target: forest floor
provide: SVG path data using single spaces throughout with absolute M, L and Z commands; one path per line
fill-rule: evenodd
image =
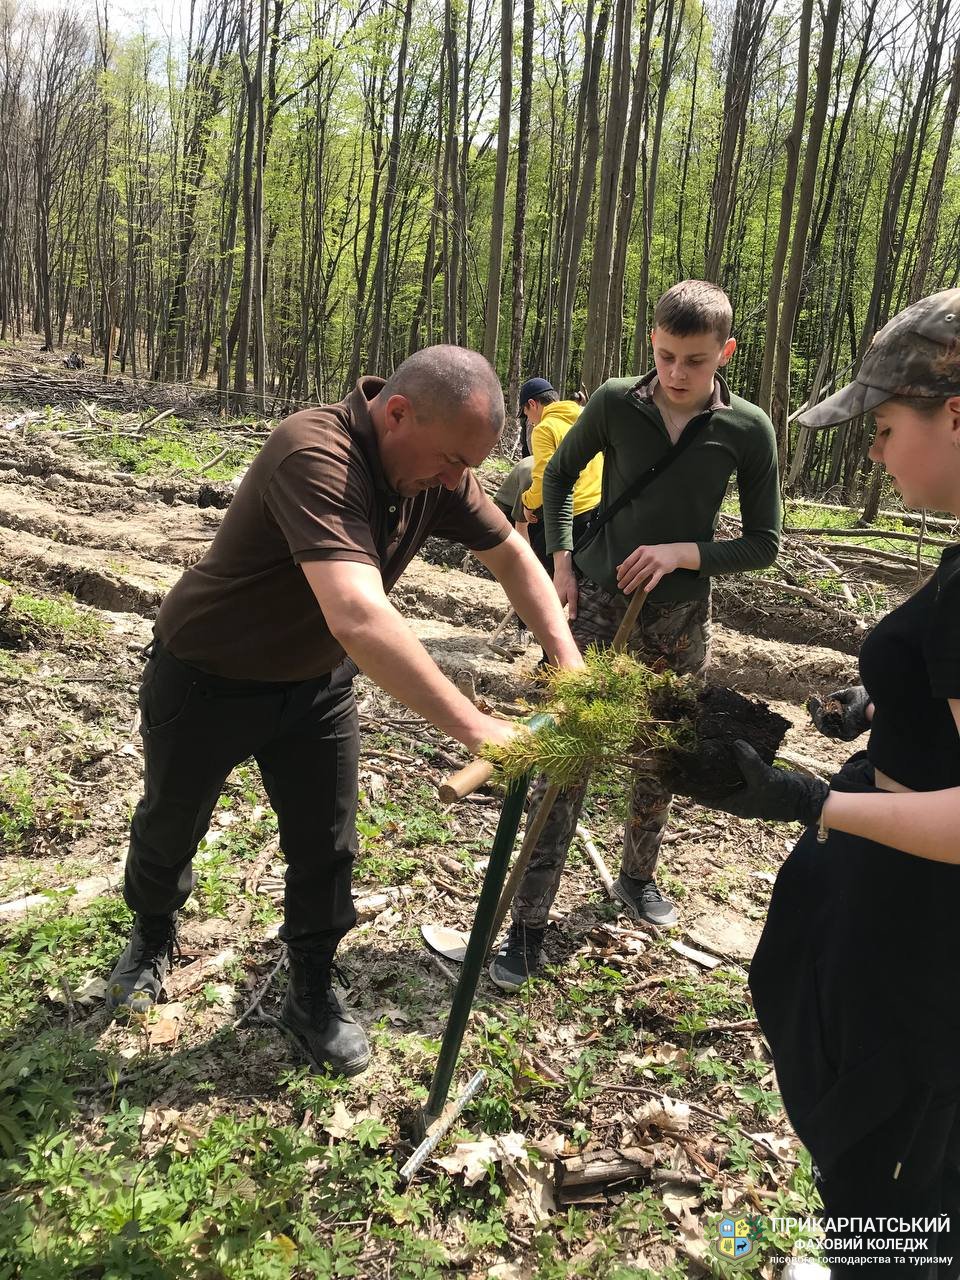
M 447 809 L 437 799 L 437 784 L 465 755 L 361 677 L 357 684 L 363 734 L 359 859 L 354 884 L 362 921 L 341 947 L 349 999 L 374 1046 L 371 1068 L 351 1082 L 316 1074 L 273 1022 L 283 990 L 279 928 L 283 870 L 274 819 L 253 768 L 236 770 L 197 857 L 197 888 L 182 917 L 181 954 L 165 1002 L 143 1023 L 115 1024 L 103 1012 L 104 980 L 123 944 L 129 921 L 118 890 L 129 820 L 141 784 L 136 688 L 159 599 L 212 538 L 236 478 L 266 433 L 262 423 L 223 424 L 189 404 L 151 427 L 143 401 L 116 388 L 108 404 L 85 393 L 30 412 L 4 388 L 0 355 L 0 1131 L 0 1277 L 244 1277 L 648 1277 L 776 1275 L 771 1257 L 805 1247 L 770 1221 L 816 1211 L 809 1164 L 783 1114 L 767 1049 L 753 1019 L 746 977 L 775 875 L 798 830 L 729 818 L 678 801 L 658 881 L 680 907 L 681 925 L 662 935 L 630 923 L 605 897 L 592 865 L 575 845 L 547 937 L 548 970 L 517 998 L 506 998 L 482 977 L 455 1083 L 485 1067 L 489 1082 L 409 1189 L 399 1182 L 409 1108 L 424 1101 L 451 997 L 453 967 L 427 950 L 419 930 L 429 922 L 469 928 L 500 806 L 488 790 Z M 824 646 L 824 613 L 773 593 L 761 610 L 718 596 L 714 678 L 767 699 L 792 722 L 786 749 L 831 769 L 848 754 L 809 728 L 802 701 L 853 676 L 852 643 Z M 505 661 L 486 645 L 507 601 L 488 576 L 418 558 L 392 597 L 440 665 L 495 705 L 533 703 L 536 645 Z M 625 800 L 618 784 L 594 788 L 583 818 L 615 875 Z M 558 1167 L 607 1161 L 622 1150 L 637 1162 L 631 1180 L 560 1186 Z M 753 1217 L 753 1250 L 738 1266 L 715 1255 L 720 1215 Z M 866 589 L 887 599 L 890 580 L 865 577 Z M 675 944 L 707 954 L 690 960 Z

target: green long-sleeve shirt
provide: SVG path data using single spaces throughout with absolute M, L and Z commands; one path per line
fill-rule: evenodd
M 702 562 L 699 570 L 678 570 L 666 576 L 651 594 L 652 601 L 666 603 L 705 598 L 713 575 L 760 569 L 772 564 L 778 552 L 782 522 L 775 437 L 770 419 L 757 407 L 730 392 L 723 379 L 717 374 L 713 402 L 703 411 L 709 418 L 692 445 L 639 496 L 624 506 L 574 558 L 583 575 L 608 591 L 617 592 L 616 567 L 639 545 L 696 541 Z M 670 437 L 652 395 L 656 375 L 654 371 L 641 378 L 612 379 L 603 384 L 594 394 L 548 464 L 543 482 L 546 543 L 548 551 L 572 548 L 572 487 L 585 463 L 600 451 L 604 455 L 601 513 L 670 448 Z M 743 534 L 735 539 L 714 541 L 719 512 L 732 474 L 737 476 Z

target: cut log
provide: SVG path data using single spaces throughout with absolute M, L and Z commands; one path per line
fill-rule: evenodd
M 554 1166 L 554 1189 L 558 1202 L 575 1197 L 586 1188 L 602 1189 L 613 1184 L 649 1177 L 654 1167 L 655 1159 L 653 1152 L 646 1148 L 627 1148 L 621 1149 L 606 1148 L 583 1155 L 556 1159 Z

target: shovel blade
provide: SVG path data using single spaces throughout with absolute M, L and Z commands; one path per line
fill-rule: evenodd
M 459 964 L 463 962 L 469 940 L 470 934 L 441 925 L 426 924 L 421 927 L 422 936 L 429 947 L 435 952 L 446 959 Z

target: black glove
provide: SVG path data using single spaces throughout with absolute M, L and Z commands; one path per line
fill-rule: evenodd
M 829 786 L 819 779 L 791 770 L 769 767 L 748 743 L 738 740 L 734 745 L 736 760 L 744 780 L 744 787 L 718 800 L 711 801 L 712 806 L 738 816 L 760 818 L 773 821 L 799 821 L 807 826 L 816 825 L 829 792 Z
M 866 712 L 872 701 L 863 684 L 838 690 L 830 694 L 823 703 L 816 695 L 808 699 L 806 706 L 816 728 L 827 737 L 844 741 L 851 741 L 869 729 L 870 725 Z

